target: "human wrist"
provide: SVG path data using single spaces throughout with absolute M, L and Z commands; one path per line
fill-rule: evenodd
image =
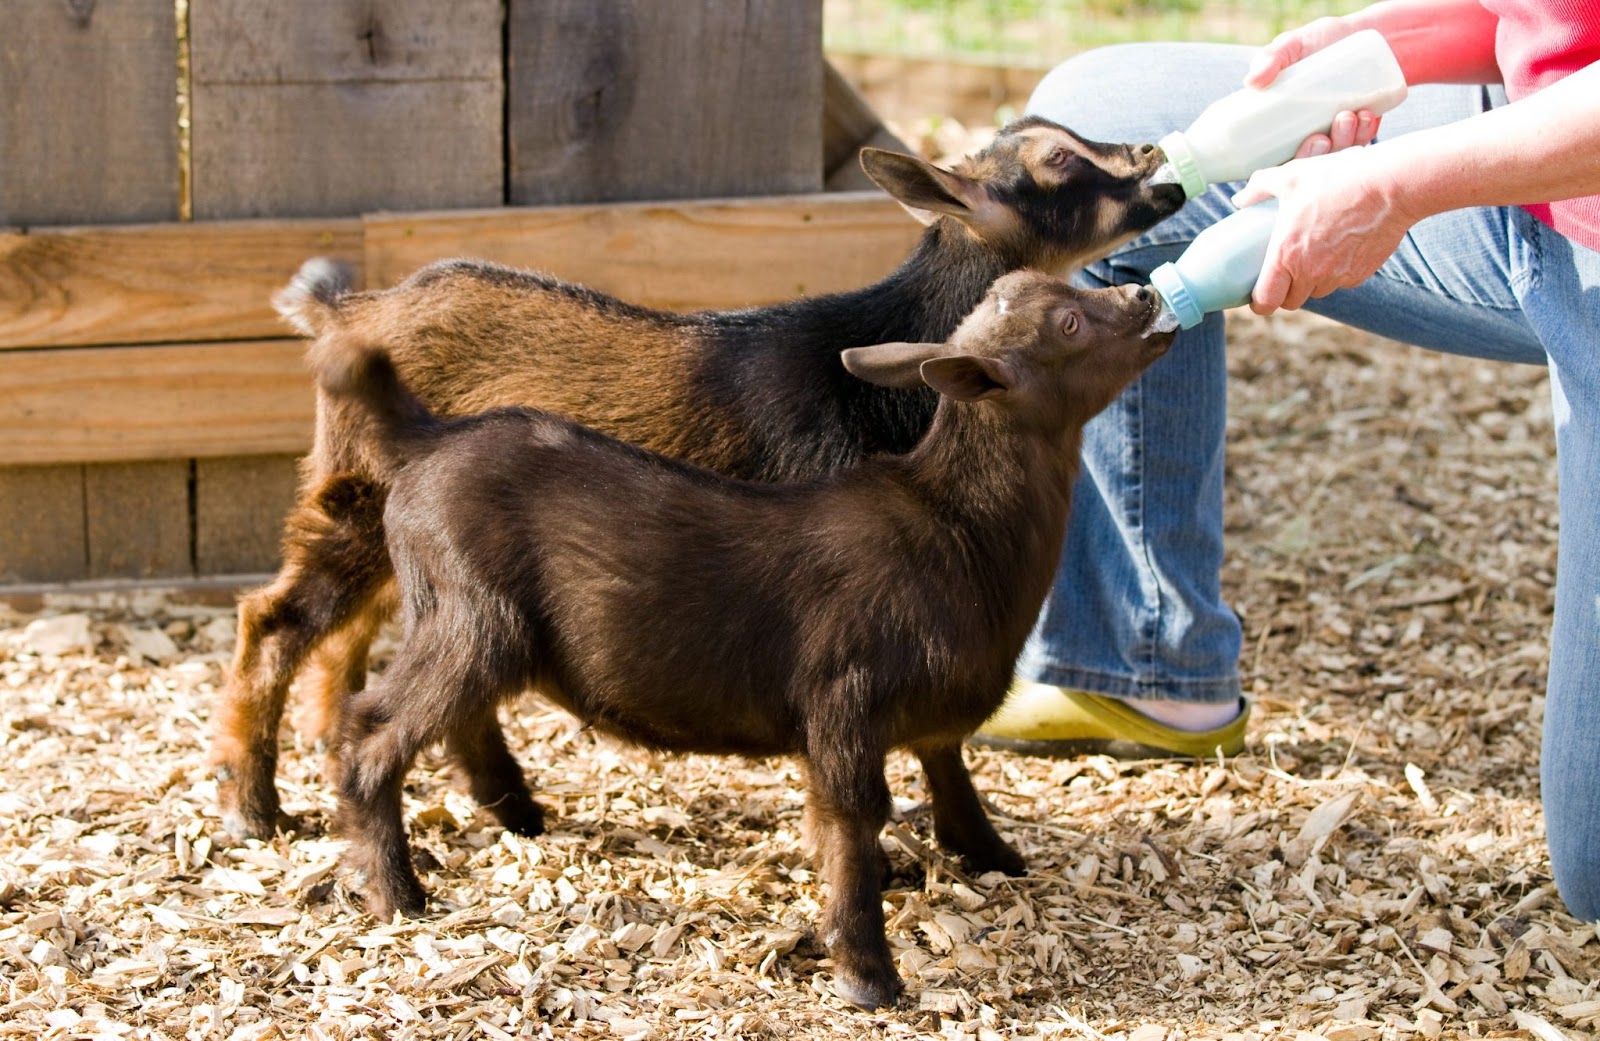
M 1390 219 L 1408 228 L 1423 219 L 1450 207 L 1438 205 L 1439 194 L 1429 190 L 1428 179 L 1418 176 L 1418 166 L 1414 159 L 1406 154 L 1410 149 L 1395 146 L 1396 142 L 1384 141 L 1363 148 L 1359 191 Z

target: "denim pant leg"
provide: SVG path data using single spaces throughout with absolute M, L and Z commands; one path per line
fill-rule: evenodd
M 1226 379 L 1223 319 L 1215 314 L 1178 337 L 1172 349 L 1084 429 L 1083 471 L 1076 487 L 1063 558 L 1052 593 L 1018 664 L 1018 676 L 1104 694 L 1229 702 L 1237 697 L 1240 626 L 1220 595 Z M 1239 86 L 1253 50 L 1226 45 L 1158 43 L 1101 48 L 1072 58 L 1046 76 L 1029 101 L 1028 111 L 1055 120 L 1088 138 L 1116 142 L 1151 142 L 1190 123 L 1209 102 Z M 1144 281 L 1155 265 L 1175 259 L 1202 229 L 1231 212 L 1231 188 L 1217 186 L 1077 278 L 1090 287 Z
M 1528 218 L 1529 237 L 1535 244 L 1535 274 L 1523 292 L 1525 310 L 1549 351 L 1559 483 L 1559 530 L 1555 607 L 1541 759 L 1541 786 L 1548 840 L 1556 884 L 1571 914 L 1589 920 L 1600 920 L 1600 254 L 1574 244 Z

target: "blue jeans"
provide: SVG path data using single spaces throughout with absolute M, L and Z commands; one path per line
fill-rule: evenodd
M 1514 207 L 1447 212 L 1419 223 L 1384 267 L 1364 284 L 1309 303 L 1308 309 L 1391 339 L 1456 354 L 1549 365 L 1553 398 L 1559 483 L 1559 555 L 1541 770 L 1546 825 L 1557 885 L 1571 912 L 1600 920 L 1600 254 L 1572 243 Z M 1023 678 L 1109 695 L 1214 702 L 1239 697 L 1240 623 L 1221 597 L 1226 382 L 1224 317 L 1216 313 L 1178 338 L 1176 345 L 1085 430 L 1083 464 L 1061 570 L 1018 669 Z M 1028 109 L 1100 141 L 1150 141 L 1189 124 L 1206 104 L 1240 86 L 1251 49 L 1204 44 L 1148 44 L 1106 48 L 1077 56 L 1053 70 L 1036 89 Z M 1200 230 L 1229 212 L 1234 185 L 1215 186 L 1168 220 L 1078 276 L 1090 286 L 1143 282 L 1154 267 L 1177 257 Z M 1497 88 L 1432 86 L 1415 88 L 1404 104 L 1383 118 L 1384 137 L 1465 118 L 1504 100 Z

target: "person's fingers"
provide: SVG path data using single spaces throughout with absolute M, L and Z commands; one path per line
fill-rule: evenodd
M 1304 56 L 1304 42 L 1294 35 L 1286 33 L 1281 35 L 1259 50 L 1253 58 L 1244 80 L 1245 86 L 1259 89 L 1264 88 L 1272 83 L 1281 71 Z
M 1356 142 L 1358 122 L 1358 117 L 1356 113 L 1348 111 L 1344 111 L 1336 114 L 1332 122 L 1327 136 L 1331 144 L 1331 149 L 1336 151 L 1351 147 Z
M 1235 209 L 1242 209 L 1276 196 L 1274 185 L 1280 182 L 1282 167 L 1262 169 L 1252 174 L 1243 187 L 1230 198 Z
M 1303 307 L 1312 295 L 1311 286 L 1303 283 L 1303 279 L 1292 282 L 1279 305 L 1284 310 L 1298 310 Z
M 1302 159 L 1326 154 L 1334 148 L 1334 142 L 1326 135 L 1314 134 L 1307 137 L 1296 152 L 1293 158 Z
M 1372 142 L 1376 137 L 1381 121 L 1381 116 L 1367 110 L 1363 110 L 1357 114 L 1357 125 L 1354 143 L 1363 146 Z
M 1270 254 L 1251 294 L 1250 307 L 1253 312 L 1259 315 L 1269 314 L 1280 307 L 1291 288 L 1289 274 L 1275 262 Z

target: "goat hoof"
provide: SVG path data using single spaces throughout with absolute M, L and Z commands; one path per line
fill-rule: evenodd
M 297 830 L 297 821 L 280 810 L 274 797 L 269 805 L 247 805 L 241 802 L 223 806 L 221 810 L 221 822 L 227 835 L 236 842 L 242 842 L 248 839 L 270 840 L 278 831 L 291 832 Z
M 900 982 L 891 969 L 886 976 L 880 974 L 860 975 L 841 970 L 837 972 L 833 985 L 833 990 L 836 996 L 864 1010 L 872 1010 L 892 1005 L 896 1002 L 900 992 Z
M 405 886 L 381 887 L 369 884 L 362 887 L 363 901 L 368 913 L 382 922 L 391 922 L 397 910 L 403 918 L 414 919 L 424 917 L 427 908 L 426 895 L 419 885 Z
M 543 809 L 537 802 L 529 801 L 505 802 L 492 807 L 492 811 L 505 829 L 521 837 L 530 838 L 542 835 L 546 829 Z
M 1014 877 L 1027 875 L 1027 864 L 1022 856 L 1010 847 L 1003 844 L 980 854 L 969 854 L 962 858 L 964 867 L 973 874 L 980 874 L 995 871 Z

